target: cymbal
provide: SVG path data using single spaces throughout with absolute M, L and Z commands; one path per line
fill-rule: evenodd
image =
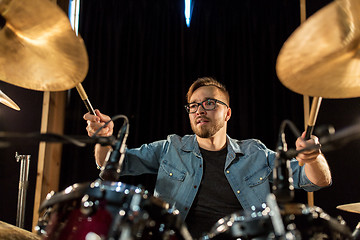
M 0 221 L 0 239 L 5 240 L 14 240 L 18 239 L 27 240 L 39 240 L 42 238 L 33 233 L 23 229 L 9 224 L 4 222 Z
M 45 91 L 60 91 L 72 88 L 84 80 L 88 70 L 88 56 L 82 39 L 75 34 L 65 13 L 53 3 L 47 0 L 2 0 L 0 3 L 0 14 L 7 22 L 0 31 L 0 80 L 21 87 L 34 90 Z
M 337 206 L 336 208 L 342 210 L 355 213 L 360 213 L 360 202 L 358 203 L 354 203 L 342 205 Z
M 4 93 L 0 90 L 0 103 L 1 103 L 9 107 L 19 111 L 20 110 L 19 106 Z
M 282 84 L 291 90 L 300 94 L 317 97 L 330 98 L 351 98 L 360 96 L 360 61 L 359 57 L 360 37 L 360 1 L 356 0 L 335 0 L 311 16 L 293 32 L 284 44 L 278 56 L 276 66 L 277 74 Z

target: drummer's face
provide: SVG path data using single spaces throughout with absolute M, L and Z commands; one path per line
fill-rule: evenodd
M 202 138 L 207 138 L 212 137 L 219 132 L 223 132 L 226 133 L 227 122 L 230 118 L 231 112 L 230 108 L 220 103 L 216 103 L 215 109 L 211 110 L 206 110 L 200 105 L 195 113 L 189 113 L 189 117 L 192 130 L 198 136 Z M 212 86 L 204 86 L 195 90 L 190 99 L 189 103 L 200 103 L 208 99 L 214 99 L 219 100 L 227 104 L 226 98 L 224 94 L 216 87 Z

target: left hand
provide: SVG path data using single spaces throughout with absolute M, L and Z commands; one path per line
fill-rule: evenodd
M 310 150 L 299 153 L 296 157 L 296 158 L 299 162 L 300 165 L 302 165 L 306 163 L 308 164 L 314 162 L 321 153 L 320 149 L 312 149 L 314 150 Z M 305 141 L 304 139 L 305 137 L 305 132 L 303 132 L 301 136 L 296 141 L 296 150 L 300 150 L 304 148 L 309 145 L 314 144 L 319 144 L 319 139 L 315 136 L 312 135 L 310 139 Z

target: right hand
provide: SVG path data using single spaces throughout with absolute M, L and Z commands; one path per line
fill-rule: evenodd
M 87 121 L 87 125 L 86 129 L 90 137 L 101 127 L 107 122 L 111 120 L 111 118 L 107 115 L 103 114 L 97 109 L 95 110 L 96 116 L 88 112 L 82 117 Z M 111 121 L 107 126 L 100 130 L 97 134 L 97 136 L 106 137 L 110 137 L 113 133 L 114 123 Z

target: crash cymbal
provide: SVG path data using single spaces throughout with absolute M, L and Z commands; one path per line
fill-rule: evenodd
M 53 3 L 47 0 L 2 0 L 0 3 L 0 14 L 6 21 L 5 25 L 0 31 L 0 80 L 21 87 L 34 90 L 45 91 L 60 91 L 72 88 L 84 80 L 88 70 L 88 56 L 82 39 L 75 34 L 65 13 Z
M 296 29 L 284 44 L 279 54 L 276 65 L 277 74 L 282 84 L 291 90 L 300 94 L 328 98 L 351 98 L 360 96 L 360 61 L 359 57 L 360 35 L 360 0 L 336 0 L 318 11 Z
M 0 103 L 1 103 L 9 107 L 19 111 L 20 109 L 18 105 L 5 94 L 0 90 Z
M 352 203 L 350 204 L 340 205 L 336 207 L 338 209 L 350 212 L 356 213 L 360 213 L 360 203 Z

